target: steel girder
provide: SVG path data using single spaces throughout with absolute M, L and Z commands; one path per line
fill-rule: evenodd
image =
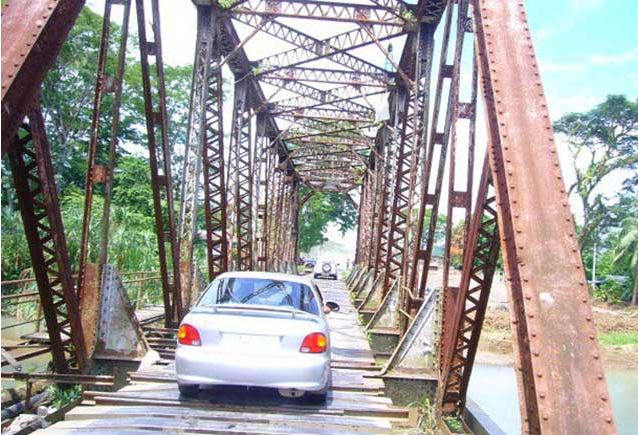
M 289 0 L 248 0 L 233 8 L 233 13 L 273 17 L 285 17 L 359 23 L 372 24 L 403 27 L 406 21 L 404 17 L 396 15 L 386 8 L 363 4 L 341 3 L 326 1 L 315 1 L 309 2 Z
M 231 210 L 230 216 L 233 236 L 232 241 L 237 245 L 230 248 L 234 251 L 233 259 L 235 270 L 251 270 L 253 266 L 253 208 L 252 204 L 253 196 L 253 166 L 252 162 L 253 152 L 253 144 L 252 131 L 247 101 L 250 99 L 251 83 L 247 80 L 241 80 L 235 83 L 235 89 L 229 163 L 229 203 Z
M 369 106 L 351 101 L 351 99 L 366 96 L 376 95 L 383 92 L 379 87 L 370 87 L 363 85 L 355 87 L 348 85 L 333 88 L 326 90 L 318 89 L 295 80 L 274 78 L 263 76 L 260 81 L 297 94 L 304 98 L 297 97 L 289 98 L 272 102 L 272 104 L 279 106 L 290 106 L 297 110 L 312 105 L 333 105 L 338 109 L 354 112 L 371 114 L 372 110 Z M 277 109 L 272 111 L 276 113 Z
M 68 0 L 63 2 L 39 0 L 24 2 L 4 2 L 2 8 L 2 45 L 1 49 L 2 57 L 2 127 L 1 136 L 3 157 L 13 142 L 14 137 L 21 125 L 32 101 L 39 93 L 40 86 L 58 54 L 84 4 L 84 0 Z
M 125 0 L 120 3 L 109 1 L 105 2 L 97 74 L 96 78 L 87 162 L 87 173 L 85 185 L 85 195 L 84 210 L 78 266 L 77 291 L 80 301 L 84 290 L 86 267 L 89 260 L 89 245 L 94 189 L 97 185 L 103 185 L 103 195 L 104 199 L 102 215 L 100 249 L 98 260 L 100 267 L 107 263 L 108 249 L 111 195 L 116 152 L 118 142 L 122 85 L 124 76 L 131 1 Z M 106 70 L 111 39 L 111 15 L 112 7 L 117 4 L 123 7 L 121 23 L 121 30 L 115 75 L 109 76 Z M 100 134 L 103 100 L 107 93 L 113 93 L 113 101 L 111 109 L 111 130 L 107 148 L 100 141 Z M 105 160 L 106 154 L 106 161 L 102 164 L 97 162 Z
M 275 71 L 261 72 L 255 75 L 259 79 L 267 79 L 292 80 L 302 82 L 311 82 L 359 86 L 364 85 L 370 87 L 385 87 L 389 83 L 388 76 L 380 74 L 373 78 L 368 75 L 360 73 L 359 71 L 347 71 L 331 69 L 302 67 L 298 67 L 282 68 Z
M 367 29 L 359 28 L 336 35 L 330 37 L 322 40 L 316 40 L 310 45 L 306 45 L 257 60 L 260 69 L 267 71 L 275 71 L 282 67 L 287 68 L 325 58 L 333 59 L 333 57 L 340 54 L 353 49 L 363 47 L 376 41 L 381 41 L 401 36 L 405 34 L 404 30 L 399 30 L 384 26 L 374 26 L 370 25 Z
M 417 203 L 414 194 L 416 190 L 420 166 L 420 159 L 423 153 L 424 135 L 427 131 L 424 125 L 428 119 L 428 113 L 426 109 L 429 103 L 430 73 L 432 62 L 434 28 L 427 24 L 421 24 L 418 32 L 410 46 L 414 52 L 412 67 L 409 71 L 410 77 L 414 84 L 413 88 L 406 91 L 407 95 L 401 123 L 401 136 L 398 151 L 393 199 L 391 213 L 386 264 L 383 288 L 383 294 L 387 293 L 395 280 L 399 278 L 400 288 L 404 288 L 404 282 L 407 269 L 409 247 L 414 238 L 415 228 L 413 208 Z
M 151 0 L 151 40 L 147 35 L 144 0 L 136 0 L 136 6 L 141 67 L 148 144 L 155 219 L 165 312 L 165 322 L 168 327 L 178 324 L 183 314 L 182 293 L 180 274 L 180 255 L 173 199 L 168 130 L 168 116 L 166 110 L 166 95 L 164 79 L 161 43 L 160 21 L 158 0 Z M 154 73 L 152 73 L 150 61 L 151 56 L 155 61 Z
M 217 10 L 209 6 L 198 6 L 198 37 L 196 48 L 192 89 L 189 129 L 187 135 L 180 221 L 180 244 L 182 255 L 182 273 L 186 272 L 190 284 L 195 273 L 193 261 L 193 239 L 197 231 L 196 210 L 199 198 L 198 191 L 200 160 L 203 168 L 205 224 L 208 277 L 210 281 L 228 269 L 227 206 L 223 134 L 223 99 L 221 57 L 218 39 Z M 183 287 L 188 290 L 191 286 L 183 282 Z
M 478 346 L 479 338 L 488 302 L 493 277 L 496 269 L 499 250 L 499 239 L 496 206 L 496 199 L 492 183 L 492 177 L 486 156 L 478 192 L 474 214 L 469 223 L 469 234 L 464 248 L 462 274 L 459 289 L 448 315 L 443 314 L 443 329 L 448 331 L 447 337 L 441 339 L 441 350 L 440 354 L 441 364 L 441 387 L 438 393 L 445 412 L 452 412 L 465 406 L 469 381 Z
M 468 16 L 468 0 L 462 0 L 449 8 L 446 16 L 436 89 L 433 104 L 432 128 L 429 133 L 428 145 L 426 152 L 426 160 L 420 194 L 420 202 L 416 242 L 414 246 L 413 263 L 410 270 L 409 287 L 414 291 L 407 302 L 409 310 L 417 310 L 420 301 L 425 296 L 436 227 L 444 173 L 448 154 L 448 148 L 455 118 L 455 114 L 459 112 L 459 83 L 464 34 L 471 29 L 471 22 Z M 452 64 L 447 64 L 447 59 L 453 22 L 452 15 L 456 15 L 456 19 L 454 35 Z M 427 230 L 424 237 L 423 231 L 424 221 L 428 207 L 430 212 Z M 442 132 L 438 130 L 440 116 L 444 119 Z M 434 174 L 433 191 L 430 194 L 431 179 Z M 446 92 L 446 104 L 442 106 L 442 100 Z M 433 158 L 438 147 L 438 159 Z M 445 82 L 449 82 L 449 86 L 444 86 Z M 455 8 L 457 13 L 452 13 Z
M 293 28 L 274 21 L 271 21 L 262 27 L 262 32 L 278 38 L 306 51 L 312 52 L 314 47 L 322 46 L 323 42 Z M 344 51 L 342 49 L 338 49 L 329 56 L 330 60 L 351 70 L 364 74 L 374 79 L 380 77 L 387 77 L 390 73 L 384 69 Z M 240 15 L 233 18 L 252 27 L 256 27 L 260 25 L 262 20 L 260 17 L 244 15 Z M 272 68 L 267 73 L 271 73 L 278 70 L 291 68 L 291 64 L 282 64 L 278 67 Z
M 71 263 L 69 258 L 56 188 L 49 146 L 39 102 L 34 102 L 26 112 L 29 123 L 23 126 L 23 131 L 15 136 L 9 150 L 9 159 L 28 246 L 50 344 L 53 365 L 57 373 L 66 373 L 69 369 L 69 363 L 66 358 L 66 352 L 72 357 L 71 365 L 75 365 L 81 369 L 86 368 L 87 358 L 84 336 L 80 316 L 78 299 L 74 289 Z
M 535 434 L 544 433 L 616 433 L 604 370 L 592 318 L 591 306 L 577 240 L 575 226 L 561 172 L 549 114 L 531 38 L 524 5 L 503 0 L 478 0 L 474 11 L 479 67 L 483 80 L 490 146 L 490 164 L 495 183 L 498 220 L 506 279 L 510 293 L 510 313 L 513 324 L 517 373 L 523 432 Z M 551 205 L 539 208 L 539 203 Z M 520 110 L 523 105 L 530 110 Z
M 394 179 L 390 174 L 393 172 L 395 145 L 397 137 L 396 128 L 386 127 L 380 130 L 380 139 L 382 143 L 383 157 L 379 163 L 378 171 L 381 171 L 382 182 L 380 183 L 377 202 L 378 206 L 378 213 L 376 226 L 375 243 L 375 252 L 373 268 L 375 272 L 375 279 L 382 270 L 385 270 L 387 257 L 391 210 L 393 181 Z M 400 99 L 401 95 L 397 93 L 394 100 Z
M 270 253 L 269 249 L 271 225 L 273 217 L 270 205 L 274 200 L 273 195 L 273 181 L 275 166 L 276 152 L 270 138 L 266 138 L 265 133 L 259 131 L 261 127 L 258 124 L 258 142 L 263 141 L 258 147 L 262 150 L 259 159 L 259 168 L 256 172 L 258 175 L 255 185 L 259 192 L 258 196 L 255 200 L 258 225 L 257 223 L 255 242 L 256 250 L 256 264 L 260 271 L 267 271 L 269 267 Z

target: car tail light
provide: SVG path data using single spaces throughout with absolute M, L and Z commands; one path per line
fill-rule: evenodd
M 326 351 L 328 343 L 326 336 L 322 333 L 316 333 L 308 334 L 304 339 L 300 348 L 300 352 L 305 353 L 322 353 Z
M 189 324 L 182 324 L 179 328 L 177 335 L 179 344 L 185 345 L 196 346 L 201 346 L 201 340 L 200 335 L 197 329 L 193 326 Z

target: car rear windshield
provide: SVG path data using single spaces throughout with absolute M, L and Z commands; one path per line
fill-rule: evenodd
M 200 300 L 197 306 L 207 306 L 221 304 L 238 304 L 261 305 L 283 308 L 291 308 L 317 315 L 319 314 L 319 306 L 311 289 L 306 285 L 295 282 L 270 279 L 250 278 L 235 278 L 217 279 L 212 282 Z

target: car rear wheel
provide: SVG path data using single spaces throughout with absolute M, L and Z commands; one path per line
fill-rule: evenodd
M 194 397 L 198 394 L 199 386 L 197 385 L 190 385 L 178 384 L 179 391 L 181 396 L 186 397 Z
M 327 391 L 326 392 L 318 393 L 310 393 L 306 394 L 307 397 L 305 398 L 307 403 L 315 405 L 324 405 L 327 401 L 328 394 Z

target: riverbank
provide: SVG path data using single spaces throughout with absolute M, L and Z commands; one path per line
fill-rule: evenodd
M 607 368 L 632 369 L 638 369 L 638 308 L 618 307 L 596 302 L 593 308 L 594 320 L 596 327 L 604 363 Z M 487 312 L 481 335 L 477 357 L 477 363 L 499 365 L 512 365 L 514 361 L 511 327 L 508 309 L 490 307 Z

